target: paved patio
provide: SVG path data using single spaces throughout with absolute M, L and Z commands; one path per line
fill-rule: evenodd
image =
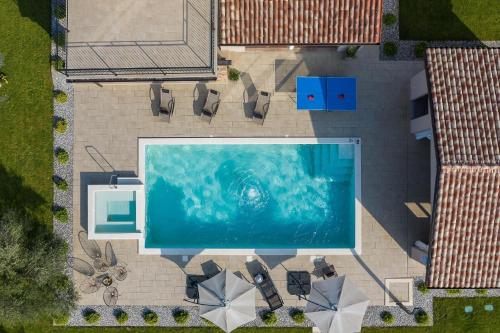
M 423 62 L 379 62 L 378 46 L 360 49 L 357 59 L 343 60 L 334 48 L 300 49 L 293 50 L 281 49 L 250 50 L 244 53 L 223 52 L 243 74 L 239 82 L 179 83 L 168 83 L 176 98 L 176 112 L 171 123 L 160 122 L 156 116 L 158 84 L 121 84 L 117 85 L 75 84 L 74 163 L 74 236 L 76 241 L 78 232 L 86 227 L 86 185 L 94 183 L 107 184 L 112 171 L 124 175 L 137 173 L 137 143 L 139 137 L 274 136 L 360 137 L 362 141 L 362 256 L 327 256 L 326 261 L 335 265 L 339 274 L 347 274 L 366 294 L 374 304 L 384 304 L 384 279 L 424 275 L 425 267 L 408 257 L 407 252 L 415 240 L 428 238 L 429 176 L 429 142 L 418 142 L 409 134 L 409 79 L 423 68 Z M 202 273 L 200 263 L 212 260 L 220 266 L 239 271 L 250 280 L 246 266 L 247 256 L 196 256 L 184 264 L 180 257 L 138 256 L 136 241 L 112 241 L 118 257 L 129 265 L 129 277 L 118 285 L 120 296 L 118 304 L 143 305 L 151 304 L 164 305 L 185 304 L 185 274 Z M 354 113 L 299 112 L 295 109 L 294 84 L 296 75 L 326 75 L 355 76 L 358 81 L 358 110 Z M 304 303 L 286 292 L 286 270 L 314 270 L 309 255 L 287 259 L 269 271 L 286 303 L 291 306 Z M 211 124 L 199 120 L 195 86 L 199 92 L 210 87 L 222 91 L 222 104 Z M 263 127 L 253 123 L 249 117 L 250 103 L 242 101 L 252 99 L 257 88 L 273 92 L 269 113 Z M 102 304 L 102 290 L 96 294 L 82 295 L 81 304 Z M 80 246 L 75 242 L 74 255 L 85 258 Z M 82 277 L 75 273 L 75 277 L 79 282 Z M 260 298 L 258 304 L 265 305 Z

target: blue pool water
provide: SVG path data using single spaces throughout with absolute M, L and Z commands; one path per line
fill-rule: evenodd
M 145 158 L 146 220 L 146 248 L 353 248 L 355 244 L 354 193 L 354 144 L 292 144 L 282 145 L 147 145 Z

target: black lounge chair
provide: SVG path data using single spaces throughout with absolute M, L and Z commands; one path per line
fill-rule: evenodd
M 253 121 L 261 125 L 263 125 L 266 116 L 269 108 L 270 102 L 270 93 L 262 91 L 259 91 L 258 94 L 257 99 L 254 110 L 253 109 L 252 117 Z
M 163 88 L 161 88 L 160 95 L 160 96 L 159 119 L 169 122 L 174 112 L 175 106 L 175 98 L 174 98 L 171 90 Z
M 284 305 L 283 301 L 278 292 L 272 280 L 271 279 L 267 270 L 263 265 L 259 272 L 253 276 L 253 280 L 268 304 L 271 310 L 274 311 L 280 308 Z
M 334 266 L 332 265 L 328 265 L 328 266 L 322 268 L 324 278 L 337 277 L 338 275 L 336 271 Z
M 287 290 L 291 295 L 302 296 L 309 295 L 311 288 L 311 281 L 310 274 L 306 271 L 289 271 L 287 274 Z
M 210 278 L 205 275 L 190 275 L 186 276 L 186 296 L 190 299 L 194 300 L 197 302 L 199 298 L 198 284 L 205 281 L 209 279 Z
M 206 121 L 210 122 L 217 112 L 220 102 L 220 92 L 217 91 L 209 88 L 208 92 L 204 105 L 201 112 L 201 118 Z

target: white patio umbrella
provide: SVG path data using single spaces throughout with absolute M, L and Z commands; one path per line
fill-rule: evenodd
M 255 286 L 239 278 L 231 272 L 226 269 L 211 278 L 198 284 L 199 296 L 200 316 L 212 322 L 226 332 L 230 332 L 238 327 L 256 319 L 255 300 L 255 296 L 256 290 Z
M 360 332 L 363 318 L 370 300 L 351 282 L 343 276 L 313 282 L 310 295 L 306 306 L 305 313 L 308 318 L 315 323 L 322 333 L 347 333 Z

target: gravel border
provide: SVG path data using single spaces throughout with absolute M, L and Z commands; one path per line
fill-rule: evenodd
M 74 97 L 72 85 L 66 82 L 66 76 L 52 68 L 51 69 L 54 91 L 59 90 L 65 92 L 68 98 L 66 103 L 60 104 L 54 100 L 54 113 L 53 120 L 55 125 L 56 119 L 61 118 L 65 119 L 67 123 L 67 128 L 65 132 L 61 134 L 53 130 L 53 149 L 54 153 L 53 168 L 53 176 L 59 177 L 65 180 L 68 184 L 68 189 L 65 191 L 60 190 L 54 185 L 53 203 L 54 207 L 65 207 L 68 213 L 68 222 L 62 223 L 53 218 L 53 232 L 67 242 L 68 246 L 68 256 L 71 256 L 73 249 L 73 131 L 74 109 Z M 53 36 L 57 34 L 58 25 L 61 25 L 64 20 L 59 20 L 55 17 L 54 12 L 57 4 L 64 3 L 64 0 L 52 0 L 52 21 L 51 27 Z M 66 164 L 60 164 L 54 154 L 58 148 L 62 148 L 68 152 L 69 160 Z M 52 42 L 51 54 L 53 59 L 56 55 L 56 44 Z M 72 271 L 68 266 L 64 272 L 72 278 Z
M 151 310 L 157 313 L 159 317 L 159 323 L 154 326 L 165 327 L 210 327 L 210 325 L 205 324 L 199 315 L 198 306 L 119 306 L 109 307 L 102 305 L 97 306 L 81 306 L 73 313 L 67 326 L 131 326 L 135 327 L 140 326 L 151 326 L 144 322 L 142 315 L 145 310 Z M 289 314 L 291 310 L 298 309 L 305 309 L 300 307 L 283 307 L 275 311 L 278 321 L 273 327 L 312 327 L 313 323 L 307 320 L 302 324 L 298 324 L 294 323 Z M 101 315 L 101 319 L 98 323 L 92 324 L 87 324 L 83 317 L 84 310 L 93 309 Z M 190 315 L 188 322 L 183 325 L 176 323 L 173 317 L 173 312 L 178 309 L 182 309 L 188 311 Z M 246 327 L 269 327 L 261 320 L 261 314 L 269 308 L 265 307 L 257 307 L 257 319 L 243 326 Z M 121 325 L 116 322 L 114 315 L 115 311 L 121 309 L 128 313 L 129 319 L 126 324 Z
M 380 59 L 389 61 L 410 60 L 423 61 L 423 58 L 417 58 L 414 53 L 414 49 L 417 44 L 422 42 L 426 42 L 428 47 L 500 47 L 500 41 L 432 41 L 428 42 L 419 40 L 400 40 L 399 29 L 399 0 L 383 0 L 383 14 L 390 13 L 394 14 L 397 18 L 396 23 L 390 26 L 386 26 L 382 21 L 382 28 L 380 48 Z M 383 54 L 383 46 L 385 42 L 394 42 L 397 47 L 397 54 L 391 58 Z

